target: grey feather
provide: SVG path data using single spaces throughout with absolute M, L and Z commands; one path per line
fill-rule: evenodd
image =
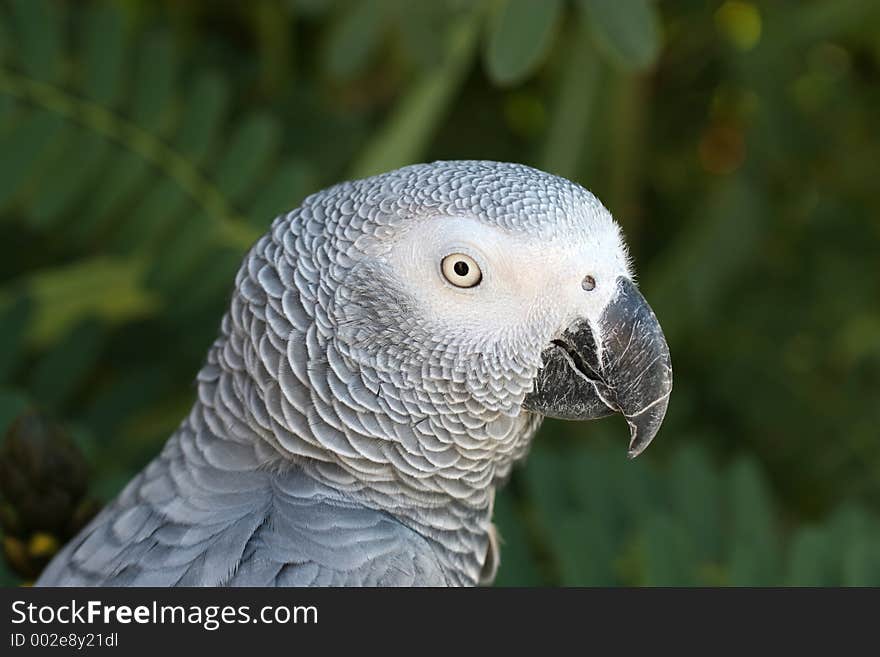
M 191 458 L 183 461 L 181 444 L 186 443 L 191 450 L 197 441 L 188 422 L 173 439 L 163 456 L 127 486 L 124 492 L 58 555 L 40 579 L 39 586 L 211 586 L 258 586 L 323 584 L 442 585 L 449 584 L 429 542 L 386 513 L 356 505 L 332 489 L 316 482 L 293 464 L 281 473 L 264 470 L 252 453 L 249 470 L 242 471 L 242 460 L 234 462 L 238 470 L 228 470 Z

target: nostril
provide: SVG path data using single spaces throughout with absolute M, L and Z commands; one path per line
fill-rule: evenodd
M 596 285 L 596 281 L 594 277 L 588 274 L 582 281 L 582 288 L 586 291 L 591 291 L 595 289 Z

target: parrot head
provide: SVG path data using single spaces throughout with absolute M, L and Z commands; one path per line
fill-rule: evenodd
M 501 436 L 514 418 L 529 416 L 587 420 L 620 413 L 630 427 L 629 456 L 637 456 L 653 440 L 663 420 L 672 386 L 671 357 L 658 320 L 636 286 L 621 230 L 601 203 L 588 190 L 561 178 L 522 165 L 467 161 L 419 165 L 333 188 L 305 213 L 333 222 L 331 253 L 336 266 L 330 315 L 336 349 L 358 370 L 365 371 L 395 400 L 398 412 L 428 418 L 442 435 L 458 441 L 458 454 L 479 451 L 477 436 Z

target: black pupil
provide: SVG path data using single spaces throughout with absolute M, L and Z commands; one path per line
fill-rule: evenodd
M 456 274 L 463 277 L 467 275 L 469 271 L 469 266 L 463 261 L 458 261 L 454 264 L 453 268 Z

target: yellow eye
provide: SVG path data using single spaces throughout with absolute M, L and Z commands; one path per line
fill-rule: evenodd
M 481 282 L 482 276 L 481 270 L 475 261 L 468 255 L 458 253 L 446 256 L 442 261 L 441 266 L 442 272 L 445 278 L 452 284 L 458 287 L 465 288 L 470 288 L 476 286 Z

